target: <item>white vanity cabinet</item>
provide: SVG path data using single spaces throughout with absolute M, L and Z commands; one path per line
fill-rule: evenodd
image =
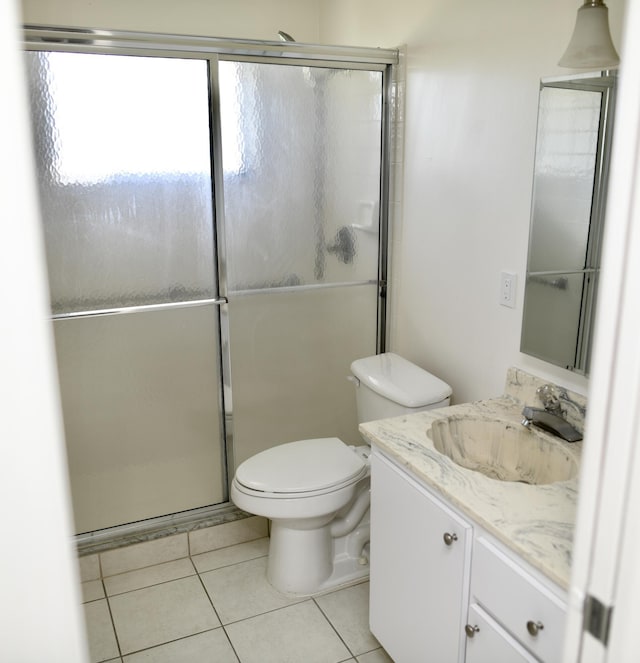
M 562 656 L 566 605 L 563 591 L 479 526 L 464 517 L 405 470 L 387 458 L 375 446 L 372 455 L 371 522 L 370 629 L 396 663 L 560 663 Z
M 370 609 L 370 626 L 373 633 L 396 663 L 458 663 L 464 660 L 466 609 L 468 599 L 472 526 L 418 483 L 375 451 L 372 455 Z

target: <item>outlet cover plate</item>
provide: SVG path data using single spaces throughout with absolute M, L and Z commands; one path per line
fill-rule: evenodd
M 517 275 L 511 272 L 503 271 L 500 276 L 500 288 L 499 303 L 506 307 L 515 308 L 516 304 L 516 295 Z

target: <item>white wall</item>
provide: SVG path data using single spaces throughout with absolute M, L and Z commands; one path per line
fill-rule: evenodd
M 28 128 L 28 115 L 18 31 L 17 2 L 1 2 L 0 7 L 0 84 L 5 100 L 0 128 L 0 248 L 0 299 L 4 308 L 0 318 L 0 443 L 2 450 L 0 469 L 0 516 L 4 530 L 2 549 L 0 553 L 0 658 L 4 661 L 25 662 L 78 663 L 87 660 L 80 603 L 80 587 L 73 543 L 67 477 L 51 330 L 47 320 L 49 308 L 44 257 Z
M 391 7 L 381 0 L 328 0 L 321 18 L 321 39 L 328 42 L 387 47 L 405 44 L 407 69 L 405 117 L 404 210 L 402 228 L 396 230 L 393 245 L 393 348 L 451 383 L 457 403 L 502 394 L 506 368 L 511 365 L 554 379 L 584 394 L 588 382 L 584 378 L 520 354 L 519 348 L 528 238 L 539 78 L 569 73 L 556 65 L 568 42 L 580 3 L 573 0 L 541 0 L 537 3 L 508 0 L 397 0 Z M 517 306 L 512 310 L 498 305 L 499 274 L 503 269 L 518 273 Z M 608 1 L 614 41 L 619 42 L 624 1 Z
M 142 31 L 253 39 L 277 40 L 277 30 L 284 30 L 300 42 L 317 42 L 319 37 L 318 26 L 318 0 L 91 0 L 23 0 L 22 5 L 25 23 Z

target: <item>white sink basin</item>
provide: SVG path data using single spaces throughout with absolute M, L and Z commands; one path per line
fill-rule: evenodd
M 563 448 L 562 444 L 535 430 L 505 420 L 459 416 L 436 420 L 427 432 L 427 436 L 432 440 L 436 450 L 450 458 L 456 464 L 467 469 L 479 472 L 492 479 L 510 482 L 519 482 L 537 485 L 566 481 L 575 477 L 578 471 L 578 464 L 575 458 Z

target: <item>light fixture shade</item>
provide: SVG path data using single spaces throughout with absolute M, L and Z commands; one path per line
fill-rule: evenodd
M 573 34 L 568 47 L 558 64 L 563 67 L 604 69 L 616 67 L 620 61 L 610 35 L 608 20 L 608 7 L 600 0 L 587 0 L 583 6 L 578 9 L 576 22 Z

